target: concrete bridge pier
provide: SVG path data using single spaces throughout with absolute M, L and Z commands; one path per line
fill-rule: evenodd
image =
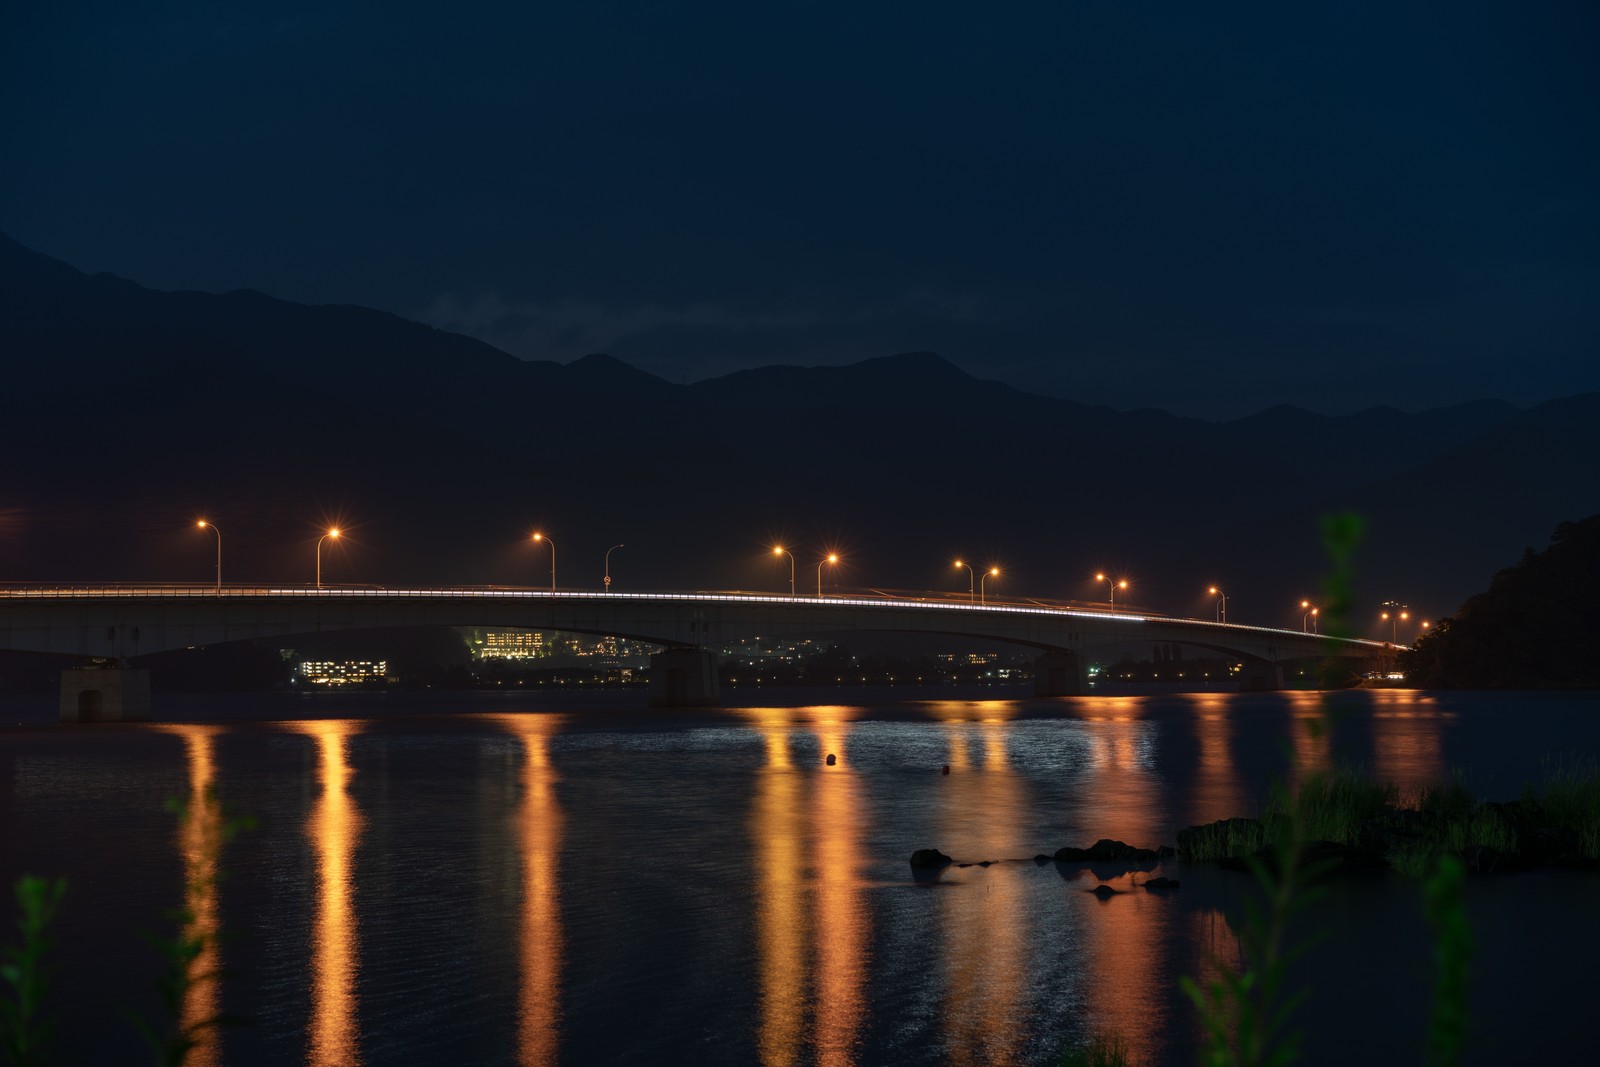
M 152 719 L 149 670 L 118 665 L 113 667 L 93 666 L 68 669 L 61 673 L 59 720 L 63 722 L 146 722 Z
M 681 647 L 666 649 L 651 656 L 649 703 L 651 707 L 696 707 L 717 706 L 720 702 L 716 654 L 701 649 Z
M 1039 697 L 1071 696 L 1082 695 L 1087 692 L 1086 676 L 1083 662 L 1076 653 L 1065 650 L 1053 650 L 1040 655 L 1034 662 L 1034 696 Z
M 1283 675 L 1282 668 L 1278 663 L 1259 660 L 1247 661 L 1242 664 L 1239 676 L 1239 689 L 1243 692 L 1262 692 L 1277 691 L 1283 689 Z

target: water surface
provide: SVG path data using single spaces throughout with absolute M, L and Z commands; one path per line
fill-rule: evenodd
M 152 726 L 16 726 L 0 731 L 0 875 L 62 873 L 71 885 L 60 917 L 56 1009 L 69 1062 L 124 1061 L 139 1038 L 118 1009 L 156 1016 L 158 960 L 139 931 L 171 932 L 164 915 L 187 905 L 227 978 L 194 988 L 182 1008 L 190 1021 L 222 1012 L 240 1019 L 194 1057 L 194 1064 L 887 1063 L 1048 1063 L 1095 1030 L 1122 1033 L 1144 1064 L 1193 1063 L 1196 1027 L 1176 980 L 1240 958 L 1234 929 L 1249 877 L 1169 865 L 1184 887 L 1164 896 L 1137 888 L 1145 873 L 1099 872 L 1124 894 L 1096 899 L 1097 872 L 1033 862 L 1034 855 L 1111 836 L 1139 845 L 1170 843 L 1183 825 L 1258 811 L 1272 779 L 1356 762 L 1408 792 L 1460 770 L 1480 794 L 1511 798 L 1551 760 L 1593 759 L 1600 747 L 1596 694 L 1431 694 L 1397 690 L 1339 694 L 1328 731 L 1310 729 L 1328 709 L 1316 694 L 1111 695 L 1057 700 L 954 699 L 658 713 L 587 700 L 455 698 L 420 715 L 405 700 L 346 698 L 251 707 L 228 698 L 165 702 Z M 1474 880 L 1468 898 L 1476 933 L 1473 1063 L 1575 1049 L 1587 1010 L 1587 967 L 1600 951 L 1600 876 L 1550 872 Z M 1428 1005 L 1431 949 L 1414 882 L 1383 877 L 1337 886 L 1314 918 L 1326 937 L 1296 979 L 1311 985 L 1306 1063 L 1419 1061 Z M 934 845 L 964 862 L 930 881 L 914 879 L 906 857 Z M 230 815 L 249 814 L 257 825 L 220 844 Z M 181 827 L 163 802 L 188 798 L 195 816 Z

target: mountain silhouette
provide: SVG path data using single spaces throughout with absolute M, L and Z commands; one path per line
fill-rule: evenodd
M 1126 412 L 1033 394 L 973 376 L 933 353 L 901 353 L 846 366 L 769 366 L 683 386 L 597 353 L 568 364 L 520 360 L 481 342 L 359 306 L 296 304 L 253 292 L 160 292 L 108 275 L 88 275 L 0 236 L 0 335 L 12 404 L 0 438 L 15 460 L 0 478 L 0 574 L 14 580 L 209 580 L 212 550 L 192 533 L 200 511 L 224 530 L 226 580 L 307 581 L 320 525 L 337 519 L 352 531 L 323 567 L 338 582 L 546 583 L 548 551 L 525 540 L 536 525 L 556 540 L 560 585 L 597 585 L 604 549 L 625 542 L 611 561 L 618 588 L 787 588 L 769 546 L 792 543 L 804 573 L 827 548 L 846 555 L 829 580 L 862 587 L 965 588 L 951 566 L 957 554 L 1002 566 L 997 593 L 1055 597 L 1101 596 L 1091 576 L 1110 567 L 1133 577 L 1128 602 L 1171 611 L 1209 611 L 1199 590 L 1223 582 L 1237 620 L 1284 625 L 1323 567 L 1315 516 L 1331 507 L 1354 506 L 1370 515 L 1373 534 L 1358 564 L 1389 595 L 1442 614 L 1483 584 L 1486 568 L 1542 538 L 1559 520 L 1595 512 L 1595 397 L 1574 397 L 1525 411 L 1491 400 L 1408 414 L 1384 407 L 1335 418 L 1283 406 L 1220 424 L 1152 410 Z

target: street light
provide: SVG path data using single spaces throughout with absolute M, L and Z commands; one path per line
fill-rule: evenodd
M 609 592 L 609 587 L 611 583 L 611 578 L 609 572 L 609 557 L 612 551 L 626 546 L 622 544 L 617 544 L 608 549 L 605 555 L 605 573 L 603 583 L 606 591 Z
M 1398 621 L 1409 620 L 1409 614 L 1405 606 L 1393 601 L 1386 601 L 1382 606 L 1388 609 L 1380 613 L 1380 620 L 1391 622 L 1391 644 L 1397 644 L 1397 633 Z
M 1115 593 L 1119 587 L 1125 591 L 1128 587 L 1128 583 L 1125 579 L 1121 580 L 1113 580 L 1103 573 L 1097 573 L 1095 577 L 1095 581 L 1104 581 L 1108 582 L 1110 589 L 1110 604 L 1114 609 L 1115 601 Z
M 329 539 L 338 540 L 342 532 L 336 527 L 332 527 L 318 539 L 316 546 L 316 588 L 320 590 L 322 586 L 320 574 L 320 554 L 323 541 Z
M 788 555 L 791 565 L 791 597 L 796 596 L 795 579 L 795 560 L 793 554 L 781 546 L 774 546 L 773 551 L 775 556 Z
M 957 568 L 966 568 L 969 572 L 969 602 L 976 601 L 976 594 L 974 585 L 975 573 L 970 565 L 958 559 L 953 565 Z
M 984 582 L 988 576 L 998 576 L 1000 573 L 997 567 L 991 567 L 979 581 L 979 601 L 980 605 L 986 603 L 984 593 Z
M 1303 626 L 1303 632 L 1318 632 L 1317 625 L 1320 609 L 1312 606 L 1308 600 L 1302 600 L 1301 605 L 1302 609 L 1310 609 L 1304 611 L 1302 622 Z
M 824 563 L 831 564 L 837 564 L 839 557 L 835 554 L 831 553 L 822 560 L 820 560 L 817 566 L 817 579 L 818 597 L 822 598 L 822 567 Z
M 219 596 L 221 592 L 221 544 L 220 531 L 212 524 L 206 520 L 202 519 L 197 521 L 197 528 L 210 528 L 216 536 L 216 592 Z
M 1216 586 L 1210 586 L 1208 592 L 1212 595 L 1220 597 L 1217 607 L 1217 618 L 1219 622 L 1226 623 L 1227 595 Z
M 551 564 L 550 570 L 551 576 L 551 591 L 554 592 L 556 588 L 555 555 L 555 547 L 553 541 L 545 535 L 540 532 L 535 532 L 532 536 L 533 542 L 541 542 L 549 545 Z

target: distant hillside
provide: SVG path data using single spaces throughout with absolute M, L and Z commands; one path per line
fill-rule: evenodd
M 1291 602 L 1312 587 L 1321 568 L 1314 516 L 1330 506 L 1357 506 L 1373 515 L 1374 540 L 1359 562 L 1389 596 L 1455 602 L 1472 589 L 1486 554 L 1502 559 L 1567 515 L 1592 512 L 1594 397 L 1573 398 L 1524 413 L 1492 401 L 1406 415 L 1387 408 L 1336 419 L 1280 407 L 1228 424 L 1078 404 L 979 380 L 931 353 L 902 354 L 844 367 L 770 367 L 689 385 L 673 384 L 601 355 L 566 364 L 521 361 L 477 341 L 359 307 L 297 305 L 255 293 L 161 293 L 106 275 L 92 277 L 0 237 L 0 337 L 13 404 L 0 441 L 18 459 L 0 472 L 0 578 L 210 580 L 210 550 L 191 525 L 202 510 L 225 531 L 225 578 L 307 582 L 318 524 L 337 518 L 352 534 L 324 563 L 334 581 L 539 583 L 548 580 L 548 555 L 523 540 L 536 524 L 555 537 L 561 585 L 596 585 L 608 546 L 618 587 L 788 587 L 767 549 L 775 538 L 798 546 L 802 577 L 826 544 L 847 556 L 831 580 L 853 586 L 954 589 L 963 585 L 949 562 L 958 554 L 1002 565 L 997 591 L 1021 596 L 1100 596 L 1091 575 L 1108 567 L 1134 579 L 1128 602 L 1171 611 L 1209 610 L 1198 590 L 1215 581 L 1230 589 L 1232 617 L 1265 623 L 1299 622 Z
M 1528 550 L 1518 563 L 1497 573 L 1487 590 L 1468 599 L 1453 616 L 1440 621 L 1402 660 L 1407 674 L 1419 684 L 1432 687 L 1477 688 L 1600 687 L 1600 659 L 1594 652 L 1600 641 L 1600 515 L 1558 526 L 1545 551 Z

